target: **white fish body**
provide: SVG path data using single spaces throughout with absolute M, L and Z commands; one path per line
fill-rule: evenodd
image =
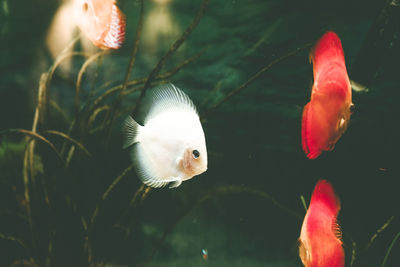
M 131 151 L 131 156 L 138 174 L 142 182 L 152 187 L 160 187 L 172 182 L 171 187 L 177 187 L 184 181 L 207 170 L 207 153 L 204 133 L 197 113 L 194 105 L 187 95 L 172 84 L 157 87 L 147 94 L 152 102 L 149 112 L 145 119 L 144 126 L 140 126 L 132 117 L 128 117 L 125 121 L 123 129 L 125 135 L 124 140 L 124 148 L 132 146 Z

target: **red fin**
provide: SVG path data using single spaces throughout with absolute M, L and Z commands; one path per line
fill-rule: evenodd
M 335 219 L 332 223 L 332 230 L 335 236 L 338 240 L 342 241 L 342 233 L 340 225 L 338 224 L 336 218 Z
M 308 109 L 310 103 L 308 103 L 304 106 L 302 116 L 302 147 L 304 152 L 308 155 L 310 151 L 308 145 L 307 141 L 308 141 L 307 129 L 307 125 Z
M 341 42 L 337 34 L 331 31 L 328 31 L 320 38 L 312 50 L 310 57 L 313 61 L 314 79 L 316 75 L 316 70 L 320 69 L 321 65 L 334 61 L 340 62 L 345 68 L 345 62 L 343 50 Z
M 340 201 L 338 197 L 337 197 L 333 188 L 331 184 L 326 180 L 319 180 L 315 188 L 311 199 L 310 206 L 314 204 L 313 203 L 317 202 L 321 202 L 324 204 L 337 216 L 338 213 L 340 209 Z
M 314 159 L 318 157 L 321 153 L 320 149 L 317 146 L 311 137 L 311 129 L 310 125 L 312 118 L 309 118 L 312 116 L 310 107 L 312 103 L 308 102 L 305 106 L 303 110 L 302 119 L 302 146 L 303 150 L 309 159 Z
M 114 4 L 113 3 L 109 26 L 109 30 L 107 31 L 106 31 L 105 35 L 102 39 L 102 43 L 101 44 L 102 48 L 115 49 L 119 49 L 122 45 L 125 39 L 125 34 L 126 26 L 125 17 L 121 10 Z

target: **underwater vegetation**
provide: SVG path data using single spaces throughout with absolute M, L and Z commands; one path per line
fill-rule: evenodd
M 0 266 L 304 266 L 309 267 L 332 266 L 400 266 L 399 121 L 400 1 L 358 1 L 224 0 L 108 0 L 22 1 L 0 0 L 0 68 Z M 152 147 L 154 137 L 169 149 L 151 151 L 153 161 L 149 160 L 144 148 Z M 153 120 L 157 122 L 151 138 L 143 132 Z M 166 107 L 175 110 L 160 122 L 156 120 Z M 173 163 L 167 169 L 161 162 L 165 159 Z M 181 136 L 182 125 L 191 125 Z M 315 97 L 322 87 L 322 98 Z

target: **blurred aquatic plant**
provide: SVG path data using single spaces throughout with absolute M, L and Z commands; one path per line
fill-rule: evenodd
M 384 259 L 382 263 L 382 267 L 385 267 L 389 256 L 392 249 L 394 245 L 400 236 L 400 232 L 398 232 L 390 244 L 386 253 Z

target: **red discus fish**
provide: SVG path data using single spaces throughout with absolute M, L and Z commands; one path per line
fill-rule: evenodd
M 309 159 L 315 159 L 324 151 L 332 150 L 335 144 L 346 129 L 350 119 L 352 103 L 351 85 L 347 73 L 343 51 L 340 39 L 334 32 L 327 32 L 320 39 L 310 53 L 310 59 L 313 63 L 314 82 L 310 102 L 304 107 L 302 117 L 302 146 L 304 151 Z
M 304 219 L 299 240 L 299 254 L 303 264 L 307 267 L 344 267 L 344 251 L 342 247 L 341 234 L 340 228 L 337 222 L 337 218 L 340 208 L 340 202 L 334 191 L 332 186 L 327 180 L 320 180 L 315 187 L 308 210 Z
M 126 28 L 125 17 L 121 11 L 117 6 L 114 0 L 75 0 L 74 7 L 77 24 L 88 39 L 90 39 L 93 44 L 103 49 L 119 49 L 122 45 L 125 39 L 125 30 Z

